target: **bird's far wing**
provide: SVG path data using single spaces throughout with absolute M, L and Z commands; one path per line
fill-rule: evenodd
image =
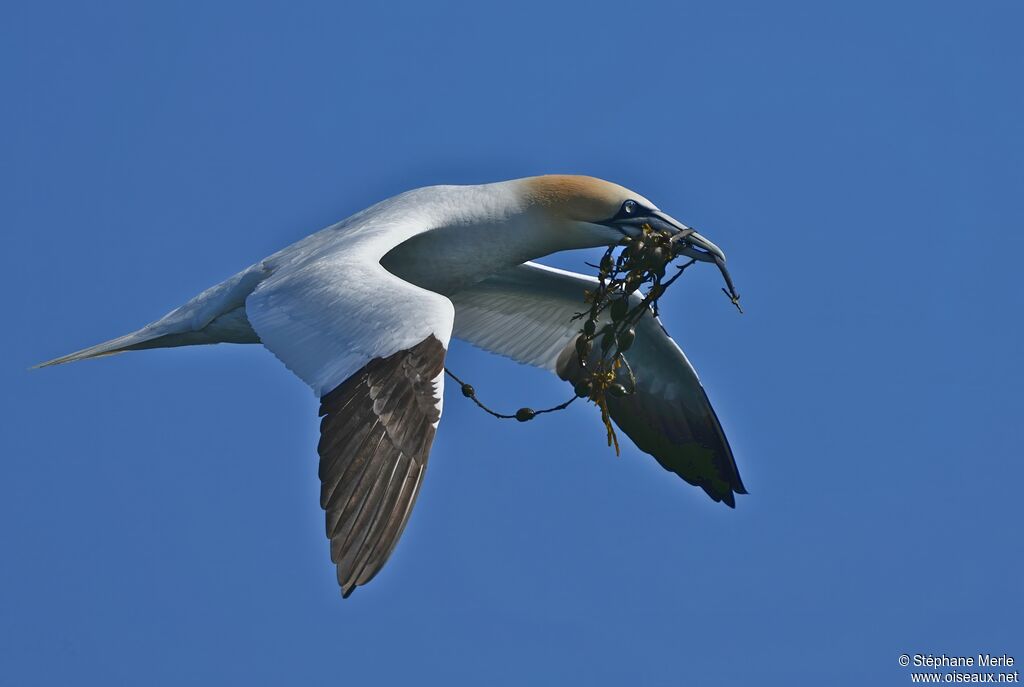
M 246 301 L 246 315 L 263 343 L 321 397 L 321 438 L 319 443 L 321 494 L 332 557 L 343 596 L 371 580 L 387 560 L 403 530 L 417 496 L 441 411 L 443 390 L 443 367 L 454 315 L 449 299 L 406 282 L 382 268 L 376 260 L 349 249 L 276 272 L 253 291 Z
M 571 320 L 574 315 L 586 309 L 583 291 L 594 288 L 596 281 L 577 274 L 529 262 L 498 273 L 485 280 L 455 294 L 451 297 L 456 309 L 454 336 L 486 350 L 520 362 L 555 372 L 559 354 L 579 334 L 580 322 Z
M 654 456 L 663 467 L 702 489 L 713 499 L 734 507 L 734 493 L 746 493 L 726 437 L 695 371 L 682 351 L 654 317 L 644 317 L 638 326 L 636 341 L 625 355 L 637 378 L 637 392 L 621 398 L 607 398 L 612 418 L 640 449 Z M 575 363 L 575 339 L 582 325 L 571 317 L 585 309 L 584 290 L 595 288 L 595 278 L 530 263 L 500 273 L 451 297 L 456 309 L 454 336 L 492 352 L 510 357 L 520 362 L 555 371 L 573 384 L 579 372 Z

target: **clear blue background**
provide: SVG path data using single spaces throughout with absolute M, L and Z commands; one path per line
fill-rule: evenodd
M 530 3 L 286 4 L 24 3 L 7 5 L 0 37 L 4 312 L 0 470 L 0 683 L 49 684 L 907 684 L 899 653 L 1010 653 L 1022 661 L 1021 350 L 1019 254 L 1024 246 L 1021 3 Z M 595 409 L 582 406 L 523 426 L 487 419 L 451 389 L 421 498 L 400 546 L 377 580 L 343 603 L 338 594 L 318 504 L 316 399 L 261 347 L 224 346 L 140 353 L 28 373 L 29 364 L 135 329 L 252 262 L 381 198 L 421 184 L 485 182 L 547 172 L 588 173 L 627 184 L 725 248 L 748 314 L 734 313 L 712 268 L 690 272 L 665 300 L 665 322 L 695 363 L 727 430 L 748 488 L 735 511 L 716 505 L 630 446 L 618 460 L 605 446 Z M 501 407 L 559 402 L 568 391 L 554 377 L 457 345 L 449 363 Z M 581 269 L 583 256 L 570 254 L 552 263 Z

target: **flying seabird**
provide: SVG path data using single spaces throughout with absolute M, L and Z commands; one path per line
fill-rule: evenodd
M 445 356 L 451 336 L 525 364 L 548 369 L 573 384 L 579 372 L 575 349 L 585 289 L 594 289 L 596 279 L 530 262 L 555 252 L 614 245 L 626 236 L 637 236 L 644 224 L 673 234 L 692 231 L 640 195 L 614 183 L 586 176 L 549 175 L 481 185 L 424 187 L 396 195 L 301 240 L 207 290 L 160 319 L 132 333 L 41 364 L 47 366 L 134 350 L 214 343 L 262 343 L 320 397 L 319 477 L 330 550 L 343 596 L 371 580 L 388 559 L 407 522 L 420 489 L 431 445 L 442 413 Z M 636 393 L 607 400 L 611 418 L 640 448 L 692 485 L 701 487 L 713 500 L 734 507 L 734 494 L 746 494 L 726 437 L 691 364 L 655 316 L 645 314 L 626 358 L 636 376 Z M 726 259 L 716 245 L 695 231 L 687 236 L 684 253 L 701 261 Z

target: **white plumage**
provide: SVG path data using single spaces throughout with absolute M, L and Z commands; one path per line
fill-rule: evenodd
M 321 397 L 321 502 L 327 513 L 327 533 L 344 595 L 370 580 L 386 560 L 405 525 L 418 491 L 441 409 L 444 356 L 452 335 L 495 353 L 554 372 L 572 382 L 574 372 L 565 362 L 580 328 L 572 316 L 584 309 L 583 291 L 596 283 L 593 278 L 532 263 L 533 259 L 562 250 L 610 245 L 636 229 L 637 212 L 677 230 L 686 228 L 628 189 L 590 177 L 547 176 L 476 186 L 437 186 L 402 193 L 310 236 L 253 265 L 140 330 L 43 364 L 50 365 L 131 350 L 223 342 L 263 344 Z M 655 318 L 647 315 L 639 324 L 636 343 L 626 355 L 637 376 L 637 393 L 609 403 L 613 419 L 645 452 L 716 499 L 734 505 L 733 493 L 745 493 L 725 438 L 691 364 Z M 720 249 L 696 233 L 693 245 L 720 256 Z

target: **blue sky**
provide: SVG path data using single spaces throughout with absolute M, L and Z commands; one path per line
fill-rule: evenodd
M 0 453 L 0 681 L 12 684 L 391 684 L 415 680 L 421 684 L 906 684 L 899 653 L 1008 653 L 1022 659 L 1022 465 L 1019 255 L 1024 247 L 1021 4 L 986 3 L 361 3 L 25 3 L 7 8 L 0 32 L 4 313 Z M 597 414 L 581 405 L 525 425 L 493 421 L 450 392 L 421 497 L 397 552 L 376 580 L 344 603 L 338 595 L 318 505 L 316 398 L 261 347 L 223 346 L 139 353 L 30 373 L 30 364 L 134 329 L 274 250 L 385 197 L 422 184 L 486 182 L 546 172 L 590 173 L 632 187 L 724 247 L 748 313 L 739 317 L 721 294 L 714 269 L 693 270 L 666 296 L 663 319 L 697 367 L 727 432 L 749 491 L 734 511 L 715 504 L 630 446 L 619 459 L 605 448 Z M 456 344 L 448 362 L 486 398 L 507 408 L 558 403 L 567 391 L 555 378 Z M 585 256 L 568 255 L 549 263 L 579 269 Z

